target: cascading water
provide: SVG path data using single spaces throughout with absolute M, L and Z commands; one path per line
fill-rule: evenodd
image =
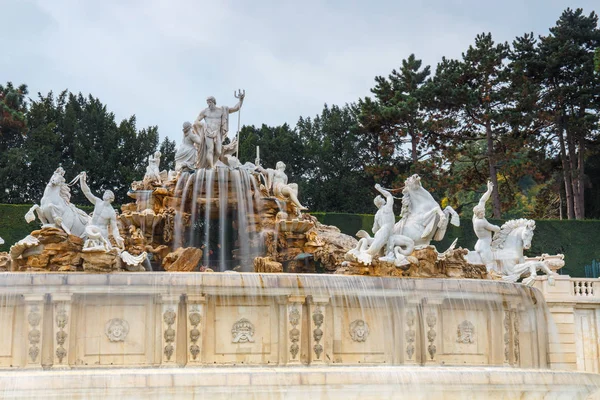
M 200 169 L 193 173 L 182 173 L 177 181 L 175 193 L 181 193 L 181 199 L 175 219 L 173 250 L 182 247 L 197 247 L 203 251 L 202 266 L 210 268 L 215 271 L 224 271 L 235 268 L 242 271 L 250 271 L 252 267 L 252 260 L 262 252 L 263 246 L 260 233 L 256 228 L 257 224 L 255 217 L 257 210 L 258 187 L 254 176 L 244 168 L 234 169 L 223 166 L 219 166 L 214 169 Z

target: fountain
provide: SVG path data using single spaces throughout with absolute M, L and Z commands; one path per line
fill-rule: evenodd
M 283 162 L 274 169 L 260 167 L 260 160 L 242 165 L 234 155 L 237 142 L 222 144 L 228 128 L 228 114 L 240 110 L 245 93 L 237 92 L 238 105 L 219 108 L 212 97 L 194 124 L 184 123 L 184 141 L 176 155 L 176 171 L 160 171 L 160 152 L 150 157 L 145 179 L 133 183 L 129 195 L 135 202 L 123 205 L 118 216 L 112 208 L 110 193 L 96 198 L 87 187 L 85 172 L 74 178 L 96 209 L 92 218 L 70 204 L 64 171 L 56 170 L 36 211 L 43 225 L 10 248 L 10 272 L 2 272 L 0 367 L 3 398 L 224 398 L 249 399 L 276 398 L 384 398 L 455 399 L 470 398 L 584 399 L 598 389 L 600 375 L 551 369 L 550 349 L 555 332 L 541 291 L 530 287 L 540 269 L 548 274 L 548 284 L 564 261 L 558 255 L 526 259 L 522 250 L 530 245 L 535 225 L 527 220 L 510 221 L 498 228 L 488 223 L 481 212 L 473 218 L 479 240 L 475 252 L 453 246 L 440 253 L 430 242 L 443 238 L 448 224 L 459 222 L 452 208 L 441 209 L 415 175 L 407 180 L 403 193 L 401 220 L 394 221 L 392 190 L 376 186 L 381 195 L 374 201 L 378 209 L 372 234 L 360 231 L 358 241 L 316 221 L 301 204 L 296 185 L 288 182 Z

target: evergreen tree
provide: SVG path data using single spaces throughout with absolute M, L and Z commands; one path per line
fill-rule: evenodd
M 508 96 L 508 90 L 506 60 L 508 55 L 509 47 L 507 43 L 495 44 L 490 33 L 477 35 L 474 46 L 470 46 L 460 61 L 443 59 L 437 68 L 436 75 L 428 88 L 432 94 L 432 105 L 442 114 L 447 114 L 441 119 L 445 122 L 436 125 L 436 131 L 432 138 L 435 147 L 445 151 L 444 157 L 451 161 L 463 160 L 469 164 L 469 168 L 460 172 L 460 179 L 472 187 L 477 187 L 489 179 L 494 185 L 492 196 L 493 218 L 500 218 L 502 210 L 498 174 L 500 165 L 507 157 L 513 147 L 509 147 L 504 139 L 509 128 L 508 113 L 511 100 Z M 448 123 L 449 115 L 453 121 Z
M 161 170 L 174 170 L 175 168 L 176 141 L 171 141 L 167 136 L 161 143 L 159 149 L 161 153 Z
M 425 122 L 425 115 L 423 107 L 423 86 L 430 73 L 429 65 L 421 69 L 422 61 L 415 58 L 413 53 L 408 58 L 402 61 L 402 65 L 398 72 L 395 68 L 387 78 L 380 76 L 375 78 L 377 84 L 371 91 L 375 96 L 380 106 L 375 108 L 365 107 L 365 111 L 371 109 L 382 114 L 383 119 L 394 129 L 394 137 L 396 144 L 396 151 L 403 152 L 405 144 L 410 144 L 410 157 L 415 172 L 419 171 L 418 165 L 421 153 L 426 143 L 423 139 L 424 134 L 427 130 Z

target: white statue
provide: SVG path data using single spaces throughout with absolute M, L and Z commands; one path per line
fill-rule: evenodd
M 1 245 L 5 243 L 3 239 L 0 237 L 0 245 Z
M 61 228 L 69 234 L 82 237 L 84 234 L 85 227 L 91 218 L 84 211 L 80 210 L 74 205 L 70 203 L 70 189 L 65 181 L 63 168 L 59 167 L 55 171 L 46 187 L 42 198 L 39 205 L 32 206 L 25 216 L 26 221 L 29 223 L 33 221 L 36 215 L 43 225 L 43 227 L 56 227 Z
M 93 195 L 86 181 L 87 177 L 86 173 L 83 172 L 78 175 L 82 191 L 86 197 L 94 206 L 94 210 L 92 218 L 86 229 L 88 239 L 84 244 L 84 251 L 100 250 L 109 251 L 112 249 L 109 235 L 112 235 L 118 247 L 123 249 L 124 241 L 119 232 L 116 216 L 116 213 L 111 204 L 114 200 L 114 195 L 112 191 L 106 190 L 101 199 Z
M 286 165 L 280 161 L 276 163 L 276 169 L 271 169 L 269 168 L 265 169 L 260 166 L 256 167 L 258 171 L 262 173 L 265 177 L 266 187 L 275 197 L 280 197 L 284 199 L 289 199 L 296 207 L 299 212 L 308 209 L 300 203 L 298 199 L 298 185 L 294 183 L 288 184 L 288 178 L 285 172 Z
M 162 181 L 163 181 L 160 169 L 160 160 L 162 155 L 158 150 L 152 155 L 148 156 L 148 165 L 146 168 L 146 173 L 143 179 L 144 185 L 148 186 L 153 185 L 162 185 Z
M 525 262 L 513 265 L 506 265 L 503 270 L 503 275 L 502 280 L 515 283 L 519 278 L 524 278 L 522 283 L 528 286 L 532 286 L 537 276 L 537 271 L 544 271 L 548 277 L 548 283 L 553 287 L 555 283 L 555 278 L 558 274 L 551 269 L 554 268 L 558 269 L 564 265 L 564 257 L 550 256 L 544 253 L 538 260 L 526 261 Z
M 514 275 L 513 270 L 517 264 L 523 264 L 525 261 L 523 250 L 530 248 L 535 228 L 535 221 L 524 219 L 518 219 L 508 221 L 502 225 L 499 231 L 494 234 L 490 247 L 492 256 L 495 264 L 493 269 L 504 275 Z M 467 261 L 472 264 L 484 264 L 478 251 L 470 251 L 467 255 Z
M 459 226 L 460 222 L 458 215 L 452 207 L 448 206 L 443 211 L 428 191 L 423 188 L 418 175 L 413 175 L 406 179 L 403 191 L 401 219 L 394 227 L 393 233 L 403 235 L 411 238 L 416 246 L 420 247 L 429 245 L 432 239 L 438 241 L 443 239 L 448 225 L 448 218 L 451 217 L 450 223 L 455 226 Z
M 366 265 L 371 264 L 373 257 L 379 255 L 384 248 L 386 253 L 385 257 L 380 257 L 380 261 L 386 261 L 393 262 L 397 265 L 403 265 L 406 261 L 406 256 L 410 255 L 414 248 L 414 241 L 406 236 L 393 234 L 395 222 L 395 218 L 393 210 L 394 198 L 390 192 L 384 189 L 379 184 L 375 184 L 375 189 L 385 196 L 385 199 L 379 195 L 374 199 L 374 203 L 378 209 L 374 218 L 374 222 L 372 230 L 374 237 L 370 237 L 365 231 L 361 230 L 355 235 L 360 238 L 356 247 L 348 252 L 346 258 L 349 260 L 355 260 Z
M 491 248 L 492 238 L 492 234 L 500 231 L 500 227 L 489 223 L 485 217 L 485 204 L 492 194 L 493 186 L 493 182 L 488 182 L 487 186 L 487 190 L 480 199 L 478 204 L 473 209 L 473 215 L 472 220 L 473 224 L 473 228 L 478 239 L 477 243 L 475 245 L 475 250 L 479 255 L 483 264 L 486 266 L 488 273 L 494 269 L 496 264 L 494 260 Z
M 212 169 L 224 154 L 222 142 L 227 136 L 229 128 L 229 114 L 239 111 L 243 103 L 245 93 L 241 92 L 235 97 L 239 98 L 239 102 L 233 107 L 217 107 L 215 98 L 211 96 L 207 98 L 208 107 L 201 111 L 194 123 L 193 129 L 200 139 L 201 143 L 198 144 L 199 150 L 199 156 L 196 164 L 197 168 L 205 168 Z M 200 124 L 202 120 L 206 123 L 204 125 Z
M 192 126 L 190 122 L 184 122 L 183 127 L 183 139 L 175 155 L 175 171 L 178 172 L 184 169 L 192 170 L 196 168 L 197 154 L 196 144 L 200 145 L 202 142 L 200 137 L 192 130 Z

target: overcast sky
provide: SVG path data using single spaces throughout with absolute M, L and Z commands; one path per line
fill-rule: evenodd
M 368 95 L 376 75 L 386 75 L 412 53 L 434 68 L 443 56 L 455 59 L 472 44 L 476 33 L 491 32 L 496 41 L 510 41 L 526 32 L 546 35 L 566 7 L 582 7 L 586 14 L 599 9 L 597 1 L 519 0 L 489 1 L 478 0 L 380 1 L 249 0 L 245 1 L 153 0 L 0 0 L 0 81 L 28 84 L 31 98 L 39 92 L 68 90 L 96 96 L 120 119 L 136 114 L 139 128 L 157 124 L 162 138 L 167 136 L 179 142 L 182 122 L 195 119 L 209 95 L 215 96 L 219 105 L 235 105 L 233 90 L 239 88 L 246 89 L 246 100 L 241 113 L 242 124 L 294 125 L 300 116 L 311 117 L 321 112 L 324 103 L 343 105 Z M 238 128 L 235 117 L 230 130 Z

